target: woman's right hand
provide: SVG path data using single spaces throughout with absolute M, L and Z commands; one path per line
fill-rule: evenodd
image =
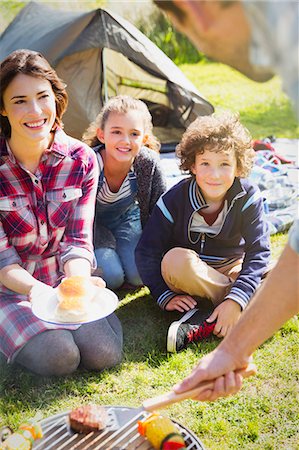
M 31 303 L 34 300 L 41 298 L 43 295 L 48 294 L 48 293 L 53 291 L 54 289 L 50 286 L 46 284 L 41 282 L 38 282 L 32 286 L 28 295 L 28 299 Z
M 197 304 L 196 300 L 191 296 L 186 294 L 179 294 L 181 295 L 177 295 L 170 300 L 167 304 L 165 308 L 168 311 L 174 311 L 185 312 L 195 308 Z

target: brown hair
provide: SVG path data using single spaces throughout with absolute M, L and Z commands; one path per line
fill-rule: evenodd
M 40 53 L 25 49 L 21 49 L 13 52 L 2 61 L 0 65 L 0 135 L 7 138 L 11 136 L 11 129 L 9 121 L 7 117 L 2 115 L 1 112 L 4 108 L 3 96 L 5 91 L 14 78 L 19 74 L 28 75 L 34 77 L 48 80 L 50 83 L 55 96 L 56 110 L 56 114 L 55 123 L 62 127 L 62 117 L 66 109 L 68 101 L 68 97 L 65 89 L 65 85 L 45 58 Z
M 112 113 L 121 114 L 125 114 L 129 111 L 134 110 L 139 111 L 143 117 L 145 134 L 148 136 L 144 144 L 147 147 L 158 152 L 160 148 L 160 144 L 156 137 L 152 133 L 153 126 L 152 121 L 152 117 L 146 105 L 143 101 L 124 95 L 121 95 L 110 98 L 108 101 L 103 107 L 94 121 L 89 126 L 82 136 L 82 140 L 91 147 L 94 147 L 100 144 L 100 142 L 97 137 L 97 129 L 102 129 L 103 130 L 110 114 Z
M 180 143 L 176 148 L 176 152 L 180 160 L 180 168 L 192 174 L 191 169 L 195 162 L 195 158 L 197 154 L 202 154 L 206 151 L 219 152 L 234 152 L 237 162 L 237 167 L 240 177 L 248 177 L 253 164 L 255 153 L 251 146 L 252 139 L 248 130 L 240 123 L 238 115 L 229 112 L 225 112 L 219 115 L 215 113 L 209 116 L 203 116 L 196 119 L 187 129 L 183 135 Z

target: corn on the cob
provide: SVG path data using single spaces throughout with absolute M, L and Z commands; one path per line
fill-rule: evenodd
M 43 435 L 41 427 L 38 423 L 35 423 L 32 421 L 27 422 L 29 423 L 21 424 L 17 431 L 9 436 L 4 442 L 0 443 L 0 450 L 31 450 L 34 440 L 41 438 Z
M 138 421 L 138 432 L 143 436 L 147 438 L 153 447 L 157 450 L 170 450 L 185 449 L 185 443 L 183 438 L 179 432 L 177 428 L 169 418 L 153 413 L 148 418 L 143 421 Z

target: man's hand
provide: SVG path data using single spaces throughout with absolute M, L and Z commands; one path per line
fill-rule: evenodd
M 208 323 L 212 322 L 217 320 L 213 333 L 220 338 L 224 337 L 228 334 L 239 319 L 241 314 L 241 308 L 239 304 L 232 300 L 228 299 L 223 301 L 220 305 L 217 306 L 211 315 L 207 320 Z
M 185 294 L 179 294 L 181 295 L 177 295 L 171 299 L 168 303 L 165 308 L 168 311 L 174 311 L 185 312 L 195 308 L 197 304 L 196 300 L 192 299 L 194 298 L 189 295 Z
M 213 387 L 201 392 L 198 397 L 192 397 L 195 399 L 201 401 L 214 401 L 219 398 L 235 394 L 241 389 L 243 378 L 241 374 L 235 371 L 246 369 L 252 358 L 249 358 L 245 361 L 240 362 L 235 360 L 234 359 L 231 351 L 222 350 L 220 346 L 212 352 L 202 358 L 198 364 L 193 370 L 191 374 L 180 383 L 176 384 L 173 389 L 177 394 L 197 388 L 201 382 L 211 380 L 213 381 Z M 256 371 L 255 364 L 250 365 L 253 375 Z

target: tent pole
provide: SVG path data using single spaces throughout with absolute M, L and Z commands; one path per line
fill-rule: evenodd
M 105 48 L 103 48 L 102 53 L 102 69 L 103 77 L 104 95 L 104 103 L 107 103 L 108 99 L 108 92 L 107 77 L 106 72 L 105 55 Z

